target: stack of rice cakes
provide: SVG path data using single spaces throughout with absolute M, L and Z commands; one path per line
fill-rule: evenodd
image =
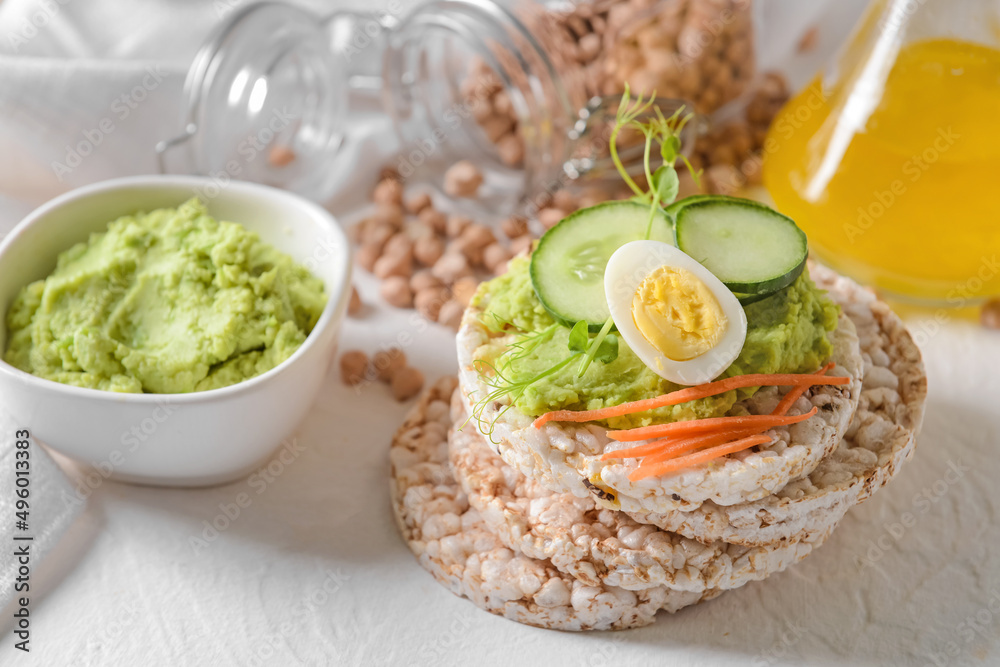
M 391 451 L 393 500 L 400 529 L 421 564 L 454 593 L 466 597 L 485 610 L 529 625 L 562 630 L 624 629 L 651 623 L 659 610 L 673 612 L 783 570 L 823 544 L 849 510 L 887 483 L 912 454 L 926 396 L 926 379 L 918 349 L 898 317 L 867 290 L 821 266 L 809 267 L 814 281 L 843 307 L 839 329 L 833 334 L 835 374 L 853 378 L 849 385 L 813 387 L 794 405 L 792 415 L 818 407 L 817 416 L 799 424 L 774 429 L 775 443 L 759 451 L 749 451 L 672 475 L 631 483 L 626 476 L 636 465 L 635 459 L 599 461 L 604 451 L 624 446 L 607 438 L 607 429 L 595 424 L 549 424 L 535 430 L 531 418 L 511 408 L 498 417 L 491 442 L 466 417 L 484 388 L 472 366 L 473 353 L 491 335 L 480 323 L 476 309 L 467 311 L 458 337 L 460 376 L 441 380 L 423 395 L 393 440 Z M 752 414 L 769 413 L 788 389 L 771 387 L 741 403 Z M 503 405 L 488 406 L 483 418 L 493 420 Z

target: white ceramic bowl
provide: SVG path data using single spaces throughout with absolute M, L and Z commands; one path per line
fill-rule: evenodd
M 286 437 L 290 436 L 311 406 L 332 360 L 350 289 L 350 256 L 348 240 L 333 217 L 322 208 L 289 192 L 255 184 L 232 182 L 222 188 L 210 179 L 193 177 L 147 176 L 108 181 L 81 188 L 54 199 L 26 217 L 0 245 L 0 350 L 6 350 L 5 315 L 21 287 L 48 276 L 54 269 L 57 255 L 122 215 L 164 207 L 176 207 L 194 195 L 202 197 L 214 218 L 240 223 L 312 270 L 325 284 L 330 299 L 318 323 L 305 342 L 287 361 L 262 375 L 233 386 L 203 392 L 173 395 L 123 394 L 73 387 L 35 377 L 0 361 L 0 402 L 23 428 L 55 450 L 123 480 L 151 484 L 194 486 L 221 483 L 248 473 L 269 456 Z

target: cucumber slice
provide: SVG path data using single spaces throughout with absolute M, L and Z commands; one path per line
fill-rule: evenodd
M 580 210 L 566 217 L 543 236 L 531 257 L 530 273 L 534 289 L 542 305 L 558 321 L 570 327 L 580 320 L 587 321 L 590 332 L 598 332 L 610 316 L 604 288 L 604 274 L 609 259 L 618 248 L 629 242 L 645 238 L 650 212 L 650 206 L 630 201 L 613 201 Z M 675 245 L 673 228 L 670 219 L 659 209 L 654 215 L 650 239 Z
M 734 293 L 741 305 L 746 306 L 768 298 L 778 293 L 777 291 L 775 292 L 760 294 L 747 294 L 735 292 Z
M 793 220 L 762 204 L 750 200 L 712 196 L 681 207 L 676 212 L 675 225 L 678 247 L 701 263 L 734 292 L 749 295 L 771 294 L 791 284 L 804 270 L 807 254 L 807 242 L 805 234 L 797 227 Z

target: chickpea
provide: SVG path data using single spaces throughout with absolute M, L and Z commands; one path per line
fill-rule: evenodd
M 377 378 L 384 382 L 390 382 L 395 374 L 407 365 L 407 359 L 405 354 L 399 347 L 391 347 L 391 348 L 377 352 L 373 359 L 373 365 Z
M 418 394 L 423 387 L 425 381 L 423 373 L 417 369 L 409 366 L 405 366 L 397 371 L 393 376 L 391 382 L 391 390 L 396 400 L 402 402 L 409 400 Z
M 444 190 L 450 196 L 456 198 L 463 198 L 474 197 L 483 181 L 483 175 L 477 166 L 468 160 L 462 160 L 451 166 L 444 175 Z M 500 133 L 496 138 L 498 139 L 504 133 Z
M 374 190 L 372 198 L 376 204 L 385 205 L 401 205 L 403 196 L 403 188 L 401 183 L 395 179 L 384 179 L 377 184 Z
M 368 356 L 362 351 L 358 350 L 353 350 L 344 353 L 340 359 L 340 366 L 342 381 L 349 386 L 354 386 L 360 384 L 365 378 L 368 372 L 369 362 Z
M 527 234 L 512 240 L 510 247 L 512 254 L 516 256 L 529 253 L 533 245 L 534 239 L 530 234 Z
M 432 206 L 432 200 L 430 194 L 423 192 L 414 195 L 408 198 L 405 203 L 405 209 L 409 214 L 418 215 L 424 210 Z
M 459 301 L 452 299 L 442 305 L 438 314 L 438 322 L 443 325 L 457 331 L 459 329 L 464 312 L 464 307 Z
M 541 209 L 538 213 L 538 221 L 547 229 L 549 229 L 557 224 L 566 216 L 565 212 L 559 209 L 551 207 Z
M 434 237 L 425 237 L 417 240 L 414 245 L 413 252 L 416 259 L 422 264 L 426 266 L 433 266 L 443 254 L 445 249 L 445 244 L 440 238 Z
M 502 221 L 501 226 L 501 230 L 507 238 L 512 239 L 525 234 L 528 232 L 528 223 L 524 218 L 518 217 L 511 217 Z
M 404 232 L 398 232 L 389 239 L 383 249 L 383 255 L 403 255 L 412 257 L 414 244 L 410 237 Z
M 446 284 L 453 284 L 460 278 L 471 275 L 471 270 L 468 258 L 462 254 L 451 252 L 446 252 L 438 261 L 432 269 L 432 274 Z
M 433 287 L 439 287 L 443 286 L 443 282 L 432 273 L 431 268 L 419 270 L 415 272 L 410 281 L 410 287 L 414 292 Z
M 509 250 L 498 243 L 493 243 L 485 248 L 483 252 L 483 263 L 486 268 L 493 273 L 497 273 L 499 268 L 507 263 L 512 258 Z
M 460 236 L 462 233 L 472 222 L 468 217 L 462 216 L 454 215 L 447 218 L 446 229 L 446 233 L 448 237 L 453 238 Z
M 404 276 L 394 275 L 386 278 L 380 286 L 380 293 L 383 299 L 392 306 L 399 308 L 410 308 L 413 304 L 413 293 L 410 287 L 409 282 Z
M 394 203 L 389 204 L 378 204 L 376 209 L 372 217 L 378 221 L 391 225 L 397 229 L 401 227 L 404 221 L 405 213 L 402 207 Z
M 373 272 L 378 278 L 383 279 L 393 276 L 399 276 L 407 278 L 412 274 L 412 254 L 386 254 L 377 259 L 374 263 Z
M 506 134 L 496 142 L 498 153 L 501 161 L 506 165 L 512 167 L 520 165 L 524 158 L 524 144 L 520 136 L 518 136 L 514 130 Z
M 441 287 L 435 288 L 427 288 L 418 292 L 415 297 L 414 302 L 415 307 L 419 313 L 427 319 L 432 321 L 436 321 L 441 307 L 449 298 L 449 293 L 447 288 Z
M 269 151 L 268 156 L 268 163 L 273 167 L 278 168 L 282 168 L 292 163 L 297 158 L 294 150 L 287 146 L 283 145 L 273 145 Z
M 421 210 L 418 217 L 421 222 L 427 225 L 437 233 L 443 233 L 446 231 L 449 219 L 439 211 L 430 206 Z

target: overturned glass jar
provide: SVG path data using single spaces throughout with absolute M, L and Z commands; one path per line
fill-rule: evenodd
M 397 172 L 441 189 L 446 169 L 460 159 L 472 160 L 485 176 L 476 201 L 491 211 L 509 211 L 573 183 L 599 182 L 614 171 L 606 154 L 607 136 L 622 89 L 629 83 L 636 94 L 659 94 L 664 112 L 683 106 L 701 114 L 726 114 L 727 106 L 744 105 L 754 73 L 750 0 L 596 0 L 578 3 L 477 0 L 430 0 L 404 13 L 402 2 L 393 0 L 381 14 L 336 13 L 323 17 L 291 6 L 273 3 L 253 4 L 235 13 L 202 47 L 188 73 L 181 133 L 157 145 L 161 169 L 268 183 L 320 200 L 330 197 L 342 171 L 355 166 L 341 164 L 353 119 L 391 117 L 398 144 Z M 691 153 L 706 122 L 693 122 L 684 138 L 684 153 Z

